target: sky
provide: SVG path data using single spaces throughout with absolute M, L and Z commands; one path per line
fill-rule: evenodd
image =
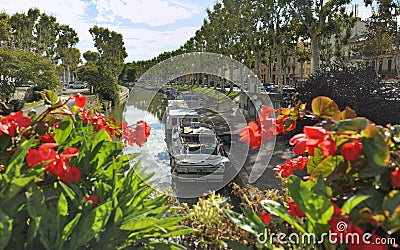
M 95 25 L 105 27 L 122 34 L 128 54 L 127 62 L 150 59 L 165 51 L 171 51 L 177 49 L 182 45 L 190 38 L 195 35 L 195 31 L 199 29 L 203 23 L 203 19 L 207 16 L 206 11 L 207 8 L 211 8 L 217 0 L 0 0 L 0 12 L 5 12 L 11 15 L 17 12 L 27 12 L 29 8 L 35 7 L 49 15 L 55 16 L 60 24 L 66 24 L 77 31 L 80 41 L 76 46 L 82 53 L 88 50 L 95 51 L 92 38 L 88 30 Z M 364 8 L 361 0 L 353 0 L 354 3 L 359 3 L 359 13 L 361 17 L 367 16 L 369 11 Z

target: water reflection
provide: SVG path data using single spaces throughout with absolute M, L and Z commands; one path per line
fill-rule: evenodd
M 151 133 L 146 144 L 141 149 L 137 146 L 129 147 L 126 148 L 126 153 L 140 153 L 140 156 L 134 161 L 142 160 L 142 167 L 146 173 L 154 173 L 153 181 L 155 182 L 153 186 L 163 191 L 166 189 L 171 187 L 171 181 L 170 160 L 165 141 L 165 128 L 162 120 L 168 100 L 160 92 L 154 97 L 154 92 L 143 90 L 145 89 L 133 89 L 131 93 L 125 108 L 124 119 L 128 124 L 132 124 L 139 120 L 145 120 L 151 128 Z M 147 106 L 150 109 L 146 110 Z

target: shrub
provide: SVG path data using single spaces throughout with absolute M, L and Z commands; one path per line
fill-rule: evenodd
M 353 66 L 344 65 L 340 64 L 336 64 L 329 68 L 318 72 L 308 80 L 298 89 L 301 101 L 305 103 L 309 103 L 318 96 L 328 96 L 336 102 L 340 109 L 343 109 L 347 106 L 357 111 L 358 116 L 362 116 L 374 121 L 379 124 L 384 125 L 388 123 L 396 124 L 400 124 L 400 118 L 397 111 L 400 110 L 400 102 L 395 100 L 391 100 L 387 94 L 381 93 L 380 88 L 384 86 L 380 84 L 374 70 L 363 65 Z

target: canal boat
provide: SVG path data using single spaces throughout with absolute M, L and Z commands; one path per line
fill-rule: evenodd
M 206 177 L 206 181 L 223 181 L 226 165 L 230 161 L 225 155 L 222 145 L 216 134 L 212 124 L 199 122 L 199 115 L 196 110 L 190 109 L 184 100 L 169 100 L 166 110 L 165 122 L 166 128 L 166 141 L 170 155 L 172 175 L 186 179 L 186 180 L 202 178 Z

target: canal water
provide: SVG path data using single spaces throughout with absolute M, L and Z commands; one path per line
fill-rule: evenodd
M 141 148 L 136 145 L 127 147 L 124 153 L 141 153 L 138 157 L 133 160 L 133 164 L 141 161 L 141 169 L 147 174 L 154 173 L 151 185 L 158 190 L 163 192 L 171 190 L 171 177 L 170 160 L 165 139 L 165 127 L 162 121 L 165 110 L 168 100 L 162 93 L 157 93 L 154 97 L 154 91 L 150 91 L 143 89 L 133 89 L 122 113 L 123 120 L 124 120 L 130 125 L 135 123 L 140 120 L 144 120 L 151 128 L 150 136 L 142 148 Z M 115 110 L 117 117 L 121 111 Z

